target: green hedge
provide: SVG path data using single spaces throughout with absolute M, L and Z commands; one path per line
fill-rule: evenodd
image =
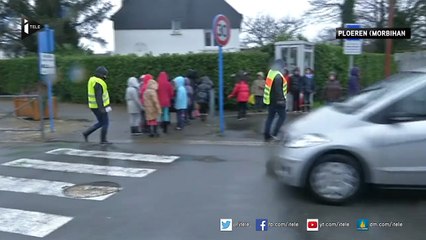
M 160 71 L 167 71 L 172 78 L 186 73 L 189 68 L 197 69 L 200 73 L 207 74 L 218 86 L 218 54 L 189 54 L 187 55 L 165 55 L 157 57 L 147 56 L 143 57 L 131 56 L 57 56 L 58 75 L 54 87 L 54 94 L 64 101 L 86 103 L 86 86 L 87 80 L 98 65 L 105 65 L 110 70 L 108 84 L 112 101 L 116 103 L 122 103 L 128 77 L 148 73 L 157 76 Z M 21 59 L 0 60 L 0 93 L 7 94 L 15 94 L 27 92 L 35 86 L 39 80 L 37 58 L 19 58 Z M 268 70 L 268 64 L 271 59 L 270 55 L 257 51 L 235 53 L 224 53 L 224 60 L 225 94 L 229 94 L 236 80 L 229 76 L 241 69 L 254 73 Z M 341 47 L 323 45 L 317 45 L 315 52 L 315 69 L 317 85 L 323 86 L 329 71 L 334 71 L 338 72 L 343 83 L 346 84 L 347 80 L 348 57 L 343 55 Z M 355 57 L 355 62 L 362 70 L 362 84 L 365 86 L 383 78 L 384 72 L 384 55 L 376 54 L 365 54 Z M 72 69 L 81 69 L 82 73 L 79 78 L 71 75 Z M 228 101 L 227 105 L 232 104 L 234 101 Z
M 318 86 L 322 88 L 327 80 L 330 71 L 335 71 L 337 74 L 339 79 L 344 87 L 347 87 L 349 75 L 349 56 L 343 54 L 342 48 L 337 46 L 319 44 L 315 46 L 315 79 Z M 384 65 L 385 67 L 385 55 L 383 54 L 364 53 L 364 54 L 354 56 L 354 65 L 360 67 L 361 73 L 361 85 L 364 87 L 368 86 L 379 80 L 383 80 L 385 76 Z M 397 67 L 395 61 L 392 64 L 392 71 L 396 72 Z

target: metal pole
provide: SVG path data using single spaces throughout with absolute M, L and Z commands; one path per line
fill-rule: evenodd
M 40 94 L 38 97 L 39 104 L 40 120 L 40 129 L 42 140 L 45 140 L 45 135 L 44 126 L 45 128 L 44 121 L 44 113 L 43 98 Z
M 53 106 L 52 87 L 52 76 L 53 75 L 50 74 L 46 75 L 48 88 L 48 99 L 49 115 L 50 127 L 50 131 L 53 133 L 55 131 L 54 126 Z
M 386 38 L 386 50 L 385 69 L 385 76 L 388 77 L 390 76 L 392 72 L 391 68 L 392 60 L 392 39 L 388 38 L 387 40 Z M 389 0 L 388 27 L 388 28 L 392 28 L 393 27 L 394 17 L 395 0 Z
M 220 129 L 221 133 L 224 133 L 224 97 L 223 70 L 223 53 L 222 46 L 219 46 L 219 99 L 220 125 Z
M 354 64 L 354 55 L 349 55 L 349 64 L 348 75 L 350 76 L 351 69 L 353 68 Z

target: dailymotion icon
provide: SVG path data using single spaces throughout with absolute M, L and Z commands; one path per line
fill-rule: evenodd
M 43 29 L 43 26 L 37 22 L 35 21 L 29 20 L 28 18 L 24 17 L 22 17 L 21 20 L 21 38 L 22 40 L 26 38 L 32 34 L 35 33 L 40 30 Z

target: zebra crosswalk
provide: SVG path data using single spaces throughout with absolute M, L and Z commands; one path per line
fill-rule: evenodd
M 32 169 L 66 173 L 71 174 L 86 174 L 92 176 L 100 176 L 132 178 L 136 179 L 146 177 L 158 170 L 153 168 L 110 166 L 92 164 L 43 160 L 45 159 L 21 158 L 6 162 L 0 165 L 0 168 L 14 168 L 19 171 L 23 171 Z M 4 207 L 0 205 L 0 233 L 5 232 L 41 238 L 45 237 L 74 219 L 77 216 L 63 216 L 52 213 L 48 213 L 38 212 L 37 209 L 31 209 L 31 211 Z M 42 196 L 57 197 L 58 199 L 71 198 L 63 193 L 64 189 L 75 185 L 77 183 L 63 182 L 56 178 L 54 181 L 32 178 L 24 178 L 0 175 L 0 192 L 10 192 L 26 194 L 36 194 Z M 138 162 L 137 164 L 149 163 L 166 164 L 170 164 L 179 159 L 179 156 L 171 156 L 118 152 L 86 150 L 67 148 L 59 148 L 45 152 L 46 156 L 51 155 L 58 155 L 76 158 L 99 158 L 113 160 Z M 107 195 L 89 198 L 81 198 L 75 200 L 77 201 L 103 201 L 117 193 L 111 193 Z

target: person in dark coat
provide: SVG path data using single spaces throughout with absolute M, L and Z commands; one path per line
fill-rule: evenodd
M 293 111 L 298 112 L 296 111 L 300 111 L 300 100 L 299 102 L 300 97 L 302 81 L 302 77 L 300 74 L 300 70 L 299 68 L 295 68 L 293 72 L 293 74 L 290 78 L 291 88 L 290 86 L 292 96 L 293 98 Z
M 308 112 L 309 112 L 313 103 L 310 101 L 313 101 L 313 95 L 315 91 L 315 84 L 314 75 L 312 69 L 308 68 L 305 71 L 305 75 L 303 76 L 302 85 L 302 89 L 304 97 L 304 107 L 303 111 Z
M 334 102 L 336 102 L 340 100 L 342 91 L 342 87 L 339 80 L 338 81 L 337 76 L 335 72 L 330 72 L 329 76 L 329 80 L 326 83 L 324 90 L 324 98 L 326 102 L 326 104 L 330 104 Z
M 185 87 L 188 98 L 188 106 L 186 110 L 185 116 L 185 120 L 186 124 L 189 124 L 191 122 L 189 121 L 194 119 L 193 115 L 194 105 L 194 89 L 190 79 L 189 78 L 185 78 Z
M 348 92 L 349 96 L 353 96 L 358 94 L 360 91 L 360 69 L 357 67 L 353 67 L 351 70 L 350 77 L 348 83 Z
M 196 89 L 195 96 L 195 100 L 199 108 L 200 115 L 201 121 L 206 121 L 208 115 L 210 98 L 210 94 L 211 90 L 213 87 L 213 83 L 208 76 L 204 76 L 202 77 L 201 77 L 200 81 Z

